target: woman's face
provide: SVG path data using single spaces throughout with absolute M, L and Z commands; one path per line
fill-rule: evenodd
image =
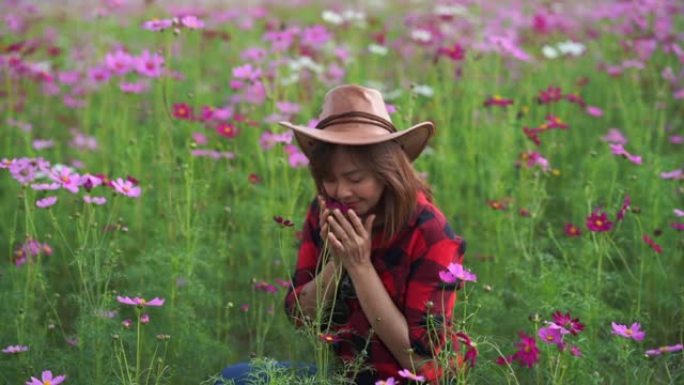
M 376 177 L 369 168 L 355 162 L 351 154 L 342 148 L 338 147 L 334 151 L 331 158 L 331 175 L 323 179 L 323 187 L 327 196 L 352 207 L 352 208 L 358 215 L 363 216 L 373 213 L 381 197 L 385 187 L 381 180 Z

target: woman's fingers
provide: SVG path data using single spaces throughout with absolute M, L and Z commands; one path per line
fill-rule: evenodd
M 349 210 L 348 214 L 349 220 L 351 223 L 356 233 L 360 236 L 365 238 L 367 233 L 363 223 L 362 224 L 361 220 L 353 210 Z
M 347 238 L 351 238 L 355 236 L 360 235 L 354 228 L 347 217 L 346 218 L 339 209 L 335 209 L 332 214 L 341 228 L 346 234 Z

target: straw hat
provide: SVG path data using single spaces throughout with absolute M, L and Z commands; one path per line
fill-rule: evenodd
M 299 146 L 306 156 L 310 158 L 312 146 L 318 141 L 347 145 L 368 145 L 393 140 L 400 144 L 405 153 L 411 161 L 415 160 L 425 148 L 429 140 L 435 133 L 434 123 L 426 121 L 417 124 L 399 132 L 393 125 L 381 93 L 377 90 L 363 87 L 358 85 L 341 85 L 330 90 L 325 96 L 319 117 L 320 121 L 315 128 L 311 128 L 282 121 L 277 123 L 283 126 L 292 129 Z

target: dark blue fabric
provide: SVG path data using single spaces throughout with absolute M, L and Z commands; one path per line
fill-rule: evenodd
M 215 385 L 219 385 L 230 384 L 230 380 L 234 381 L 234 385 L 249 385 L 252 378 L 256 379 L 258 383 L 268 383 L 268 377 L 265 373 L 259 372 L 258 378 L 254 378 L 256 374 L 252 374 L 255 366 L 248 362 L 242 362 L 224 368 L 220 375 L 225 381 L 218 380 Z M 280 368 L 290 369 L 294 369 L 297 376 L 314 376 L 317 371 L 315 365 L 296 362 L 275 362 L 275 365 Z

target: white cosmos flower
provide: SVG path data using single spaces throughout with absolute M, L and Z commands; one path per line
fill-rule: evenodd
M 548 45 L 544 45 L 542 49 L 542 52 L 545 57 L 549 59 L 554 59 L 558 57 L 559 55 L 558 51 L 553 47 Z
M 422 29 L 416 29 L 412 31 L 411 32 L 411 38 L 416 41 L 426 43 L 430 42 L 432 39 L 432 35 L 429 31 Z
M 344 22 L 344 18 L 339 14 L 333 11 L 328 10 L 324 10 L 321 16 L 324 21 L 331 24 L 335 25 L 339 25 L 343 23 Z
M 412 90 L 415 94 L 421 95 L 427 97 L 431 97 L 435 94 L 433 88 L 427 85 L 415 85 Z
M 584 52 L 586 48 L 583 44 L 571 41 L 566 41 L 561 43 L 557 44 L 557 47 L 561 54 L 569 54 L 573 56 L 579 56 Z
M 376 54 L 381 56 L 385 56 L 388 52 L 388 48 L 384 46 L 376 44 L 369 44 L 368 49 L 371 53 Z

